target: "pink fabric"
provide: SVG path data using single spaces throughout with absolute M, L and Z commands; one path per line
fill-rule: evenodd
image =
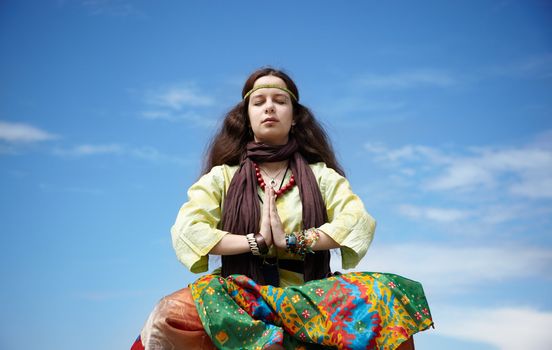
M 187 287 L 173 293 L 160 301 L 150 315 L 142 331 L 140 336 L 134 344 L 131 350 L 165 350 L 169 349 L 174 350 L 215 350 L 216 348 L 205 331 L 199 317 L 190 291 Z

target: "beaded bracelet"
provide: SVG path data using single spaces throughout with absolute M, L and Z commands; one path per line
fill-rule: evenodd
M 295 250 L 295 248 L 297 244 L 297 236 L 293 232 L 289 234 L 286 234 L 285 239 L 286 237 L 286 248 L 289 250 Z
M 299 232 L 294 232 L 287 234 L 286 235 L 286 251 L 293 254 L 301 255 L 301 256 L 305 255 L 305 245 L 304 236 L 302 231 L 297 231 Z
M 312 249 L 312 248 L 316 243 L 319 240 L 320 236 L 319 230 L 315 228 L 310 228 L 304 231 L 305 241 L 305 245 L 307 249 L 307 252 L 311 253 L 315 253 Z
M 290 233 L 286 235 L 286 251 L 299 255 L 303 256 L 308 253 L 314 253 L 312 248 L 319 238 L 320 234 L 318 230 L 314 228 L 304 230 Z

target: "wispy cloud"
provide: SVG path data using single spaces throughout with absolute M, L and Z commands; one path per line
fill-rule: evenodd
M 375 160 L 381 163 L 387 163 L 391 165 L 399 166 L 404 162 L 428 161 L 433 164 L 451 163 L 454 159 L 444 154 L 442 150 L 422 145 L 408 145 L 393 149 L 389 148 L 382 144 L 370 143 L 366 143 L 363 148 L 375 156 Z
M 0 144 L 0 156 L 1 154 L 8 155 L 14 155 L 18 154 L 18 152 L 16 148 L 12 145 L 8 145 Z
M 173 110 L 181 110 L 185 107 L 204 107 L 213 105 L 214 101 L 211 97 L 201 93 L 197 88 L 192 85 L 182 86 L 171 87 L 147 92 L 148 103 Z
M 396 73 L 375 75 L 377 74 L 368 74 L 363 76 L 356 80 L 356 84 L 363 87 L 383 89 L 402 89 L 433 86 L 438 87 L 448 87 L 456 84 L 459 82 L 449 72 L 441 70 L 431 69 L 420 69 Z
M 461 220 L 467 218 L 472 214 L 468 211 L 451 208 L 425 207 L 406 204 L 398 206 L 398 211 L 402 214 L 408 217 L 416 219 L 428 220 L 446 223 Z
M 510 194 L 530 198 L 552 198 L 552 148 L 547 148 L 530 145 L 516 148 L 505 148 L 483 147 L 461 150 L 461 155 L 448 153 L 440 149 L 417 145 L 409 145 L 394 149 L 388 148 L 382 145 L 367 143 L 364 148 L 373 155 L 376 161 L 386 166 L 412 169 L 404 174 L 418 175 L 423 172 L 422 185 L 426 190 L 439 191 L 471 191 L 498 187 L 506 189 Z
M 190 112 L 176 113 L 172 111 L 158 111 L 146 111 L 142 113 L 142 114 L 145 119 L 156 120 L 163 120 L 171 122 L 189 122 L 195 125 L 206 127 L 212 127 L 217 125 L 217 121 L 213 119 L 200 116 L 200 115 L 194 112 Z
M 50 140 L 57 138 L 57 136 L 48 132 L 31 125 L 23 123 L 17 123 L 2 121 L 0 121 L 0 140 L 5 142 L 14 144 L 31 143 Z
M 498 150 L 488 149 L 476 150 L 472 156 L 455 158 L 453 162 L 444 169 L 443 173 L 426 184 L 427 188 L 438 190 L 461 189 L 471 189 L 483 186 L 496 186 L 499 182 L 506 183 L 505 177 L 513 175 L 516 179 L 506 185 L 511 193 L 526 197 L 539 198 L 552 198 L 552 150 L 529 148 L 520 148 L 518 149 L 502 149 Z
M 538 55 L 533 55 L 517 61 L 506 64 L 497 65 L 491 68 L 490 71 L 491 75 L 515 78 L 538 79 L 548 79 L 552 78 L 552 53 L 548 52 Z
M 322 109 L 327 115 L 338 115 L 348 114 L 354 112 L 379 113 L 385 112 L 386 114 L 399 112 L 404 110 L 407 106 L 406 102 L 390 100 L 376 100 L 372 98 L 367 98 L 363 96 L 346 96 L 348 97 L 332 99 L 330 104 L 327 100 L 321 100 L 320 103 L 325 105 Z
M 127 156 L 154 162 L 174 163 L 181 165 L 189 165 L 193 160 L 179 156 L 166 154 L 153 147 L 146 146 L 138 147 L 130 147 L 119 144 L 85 144 L 83 145 L 78 145 L 71 148 L 58 148 L 54 149 L 53 154 L 57 156 L 66 157 L 73 157 L 77 158 L 81 157 L 105 155 L 122 156 Z
M 54 149 L 54 154 L 61 156 L 73 156 L 77 157 L 82 156 L 101 155 L 110 154 L 121 155 L 126 152 L 123 146 L 116 144 L 98 144 L 94 145 L 90 144 L 82 144 L 69 149 L 65 149 L 59 148 Z
M 215 119 L 204 116 L 210 108 L 214 106 L 214 99 L 210 96 L 201 92 L 194 84 L 188 83 L 150 90 L 146 92 L 145 101 L 146 109 L 140 113 L 144 119 L 155 120 L 162 120 L 172 122 L 183 122 L 196 126 L 209 128 L 214 126 L 218 123 Z
M 475 208 L 467 209 L 448 207 L 424 206 L 409 204 L 398 204 L 397 211 L 400 215 L 422 222 L 433 222 L 445 224 L 456 222 L 463 222 L 462 228 L 466 228 L 466 220 L 470 219 L 475 225 L 480 225 L 486 229 L 499 224 L 514 220 L 519 222 L 521 218 L 528 219 L 540 216 L 544 216 L 552 214 L 552 208 L 541 207 L 537 209 L 525 203 L 504 203 L 500 204 L 488 204 L 484 206 Z M 448 231 L 455 231 L 452 228 Z
M 438 322 L 437 334 L 461 339 L 486 343 L 495 346 L 498 350 L 547 349 L 552 343 L 552 333 L 550 329 L 552 322 L 552 312 L 539 310 L 534 308 L 515 306 L 511 307 L 487 308 L 461 307 L 437 307 L 433 315 Z
M 81 4 L 93 15 L 104 15 L 118 17 L 125 17 L 129 16 L 142 17 L 144 16 L 143 12 L 137 9 L 135 5 L 131 1 L 127 0 L 81 0 Z
M 101 189 L 88 187 L 70 186 L 60 186 L 47 183 L 42 183 L 38 185 L 38 186 L 41 191 L 46 192 L 59 192 L 76 194 L 95 195 L 93 196 L 102 195 L 106 192 Z
M 128 154 L 134 157 L 154 162 L 160 162 L 173 163 L 181 165 L 189 165 L 194 163 L 194 161 L 190 159 L 179 156 L 167 154 L 161 152 L 155 148 L 145 146 L 143 147 L 136 148 L 128 150 Z
M 466 293 L 474 291 L 482 285 L 533 277 L 550 278 L 549 268 L 552 264 L 552 250 L 530 246 L 464 246 L 427 243 L 414 243 L 410 244 L 376 244 L 370 249 L 369 253 L 355 270 L 362 271 L 379 271 L 397 273 L 422 282 L 428 293 L 441 296 L 452 296 L 459 293 Z M 340 265 L 333 268 L 340 269 Z
M 316 103 L 321 106 L 316 113 L 321 117 L 327 120 L 328 126 L 336 122 L 340 127 L 353 128 L 362 128 L 373 127 L 376 125 L 401 122 L 412 117 L 412 113 L 407 103 L 401 100 L 390 99 L 358 95 L 356 91 L 352 93 L 348 96 L 335 98 L 330 100 L 322 97 Z

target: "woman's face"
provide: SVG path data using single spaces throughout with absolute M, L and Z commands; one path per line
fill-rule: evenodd
M 253 132 L 255 141 L 275 145 L 282 145 L 287 143 L 289 134 L 293 121 L 293 109 L 291 97 L 288 93 L 277 88 L 262 88 L 255 91 L 250 95 L 248 107 L 248 112 L 250 124 Z M 258 78 L 255 82 L 253 88 L 264 84 L 277 85 L 287 89 L 285 82 L 279 77 L 269 75 Z

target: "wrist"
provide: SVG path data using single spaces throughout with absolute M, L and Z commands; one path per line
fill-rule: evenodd
M 269 249 L 269 247 L 267 243 L 262 234 L 258 233 L 257 233 L 253 235 L 258 248 L 259 252 L 261 255 L 265 255 L 268 253 Z
M 263 233 L 262 229 L 261 231 L 256 234 L 261 235 L 265 242 L 269 249 L 275 242 L 273 240 L 272 235 L 269 230 L 269 233 Z
M 277 241 L 275 238 L 275 244 L 278 248 L 282 248 L 286 249 L 287 247 L 287 241 L 286 236 L 284 233 Z

